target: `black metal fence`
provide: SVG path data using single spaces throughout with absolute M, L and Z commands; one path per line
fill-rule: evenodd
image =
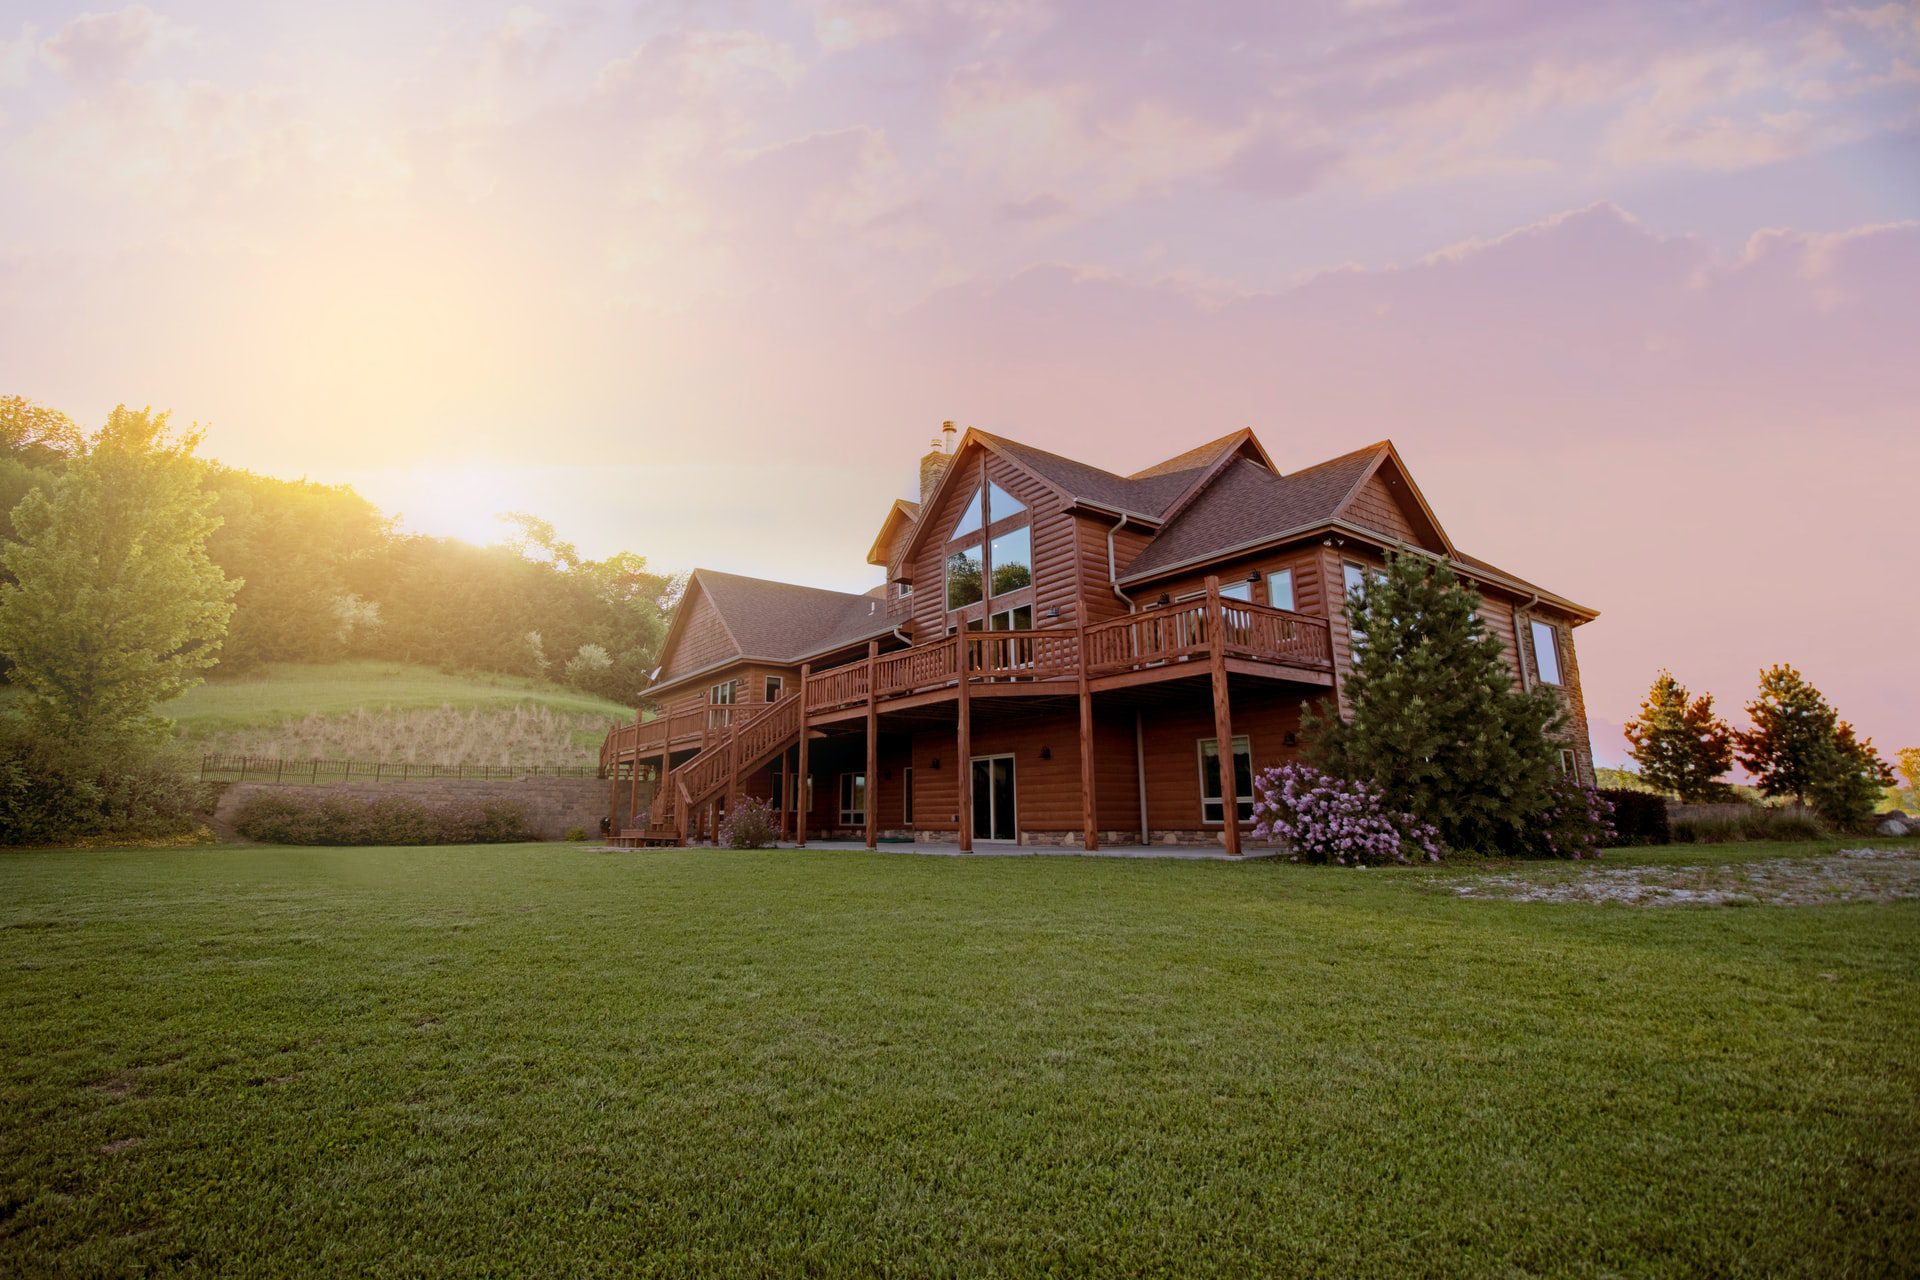
M 597 765 L 448 765 L 349 760 L 298 760 L 227 754 L 212 754 L 201 757 L 200 777 L 305 782 L 336 781 L 356 778 L 367 780 L 401 780 L 419 778 L 508 779 L 537 776 L 591 778 L 605 776 Z

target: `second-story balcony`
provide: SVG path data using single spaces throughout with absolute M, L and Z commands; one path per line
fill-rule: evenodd
M 962 669 L 972 697 L 1076 693 L 1083 675 L 1091 692 L 1205 674 L 1218 636 L 1224 662 L 1233 672 L 1323 687 L 1332 684 L 1333 658 L 1328 620 L 1251 603 L 1201 598 L 1085 626 L 1013 631 L 967 631 L 807 674 L 803 687 L 788 697 L 802 697 L 809 721 L 824 722 L 864 714 L 870 702 L 880 709 L 958 698 Z M 603 747 L 602 764 L 701 748 L 725 741 L 733 727 L 765 709 L 765 703 L 695 707 L 615 729 Z

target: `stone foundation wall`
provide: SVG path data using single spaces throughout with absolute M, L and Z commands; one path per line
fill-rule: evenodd
M 234 816 L 250 795 L 280 793 L 300 798 L 341 797 L 364 800 L 403 798 L 435 810 L 490 800 L 514 802 L 524 810 L 530 827 L 540 839 L 560 840 L 575 826 L 597 838 L 608 804 L 608 782 L 604 779 L 584 778 L 530 777 L 508 780 L 450 779 L 415 779 L 400 781 L 357 781 L 315 785 L 245 781 L 229 785 L 218 799 L 211 825 L 222 835 L 232 837 Z

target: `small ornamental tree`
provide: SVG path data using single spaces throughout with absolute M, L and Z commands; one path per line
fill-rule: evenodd
M 1694 697 L 1667 671 L 1660 671 L 1636 716 L 1624 727 L 1634 760 L 1641 766 L 1641 777 L 1652 786 L 1675 794 L 1683 801 L 1702 801 L 1722 797 L 1728 790 L 1718 779 L 1731 768 L 1734 742 L 1732 729 L 1713 712 L 1711 694 Z
M 1518 690 L 1501 645 L 1480 616 L 1478 595 L 1444 565 L 1411 555 L 1390 556 L 1385 574 L 1370 578 L 1349 596 L 1345 610 L 1355 633 L 1353 670 L 1344 679 L 1353 717 L 1343 722 L 1330 699 L 1309 711 L 1303 722 L 1309 759 L 1332 774 L 1374 783 L 1390 811 L 1407 812 L 1434 826 L 1447 846 L 1462 850 L 1525 852 L 1537 819 L 1553 805 L 1552 782 L 1558 776 L 1557 747 L 1548 737 L 1562 722 L 1558 698 L 1546 688 Z
M 1356 866 L 1417 860 L 1438 861 L 1442 854 L 1437 831 L 1408 814 L 1390 812 L 1377 788 L 1360 781 L 1338 778 L 1298 762 L 1264 770 L 1255 780 L 1253 838 L 1284 842 L 1298 860 Z
M 1899 770 L 1905 784 L 1901 799 L 1908 809 L 1920 812 L 1920 747 L 1906 747 L 1898 752 Z

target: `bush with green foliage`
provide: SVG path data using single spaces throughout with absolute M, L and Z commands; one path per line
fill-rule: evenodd
M 1623 788 L 1605 788 L 1599 794 L 1613 806 L 1612 821 L 1615 842 L 1624 846 L 1651 846 L 1668 844 L 1673 840 L 1666 797 L 1648 791 Z
M 724 847 L 738 849 L 759 849 L 774 846 L 779 838 L 779 821 L 777 813 L 768 802 L 749 796 L 737 800 L 725 815 L 716 832 L 716 843 Z
M 283 791 L 263 791 L 247 797 L 235 811 L 235 830 L 248 840 L 287 845 L 364 846 L 512 843 L 534 839 L 522 807 L 506 800 L 482 800 L 440 809 L 398 796 L 369 799 L 344 795 L 298 795 Z
M 83 748 L 46 733 L 15 717 L 0 717 L 0 845 L 39 845 L 96 841 L 123 842 L 176 838 L 198 829 L 209 808 L 210 788 L 196 780 L 173 747 L 137 737 Z
M 1478 595 L 1443 564 L 1411 555 L 1393 555 L 1382 575 L 1372 576 L 1346 600 L 1347 617 L 1355 633 L 1353 671 L 1344 679 L 1353 717 L 1343 721 L 1330 700 L 1309 710 L 1304 722 L 1310 760 L 1335 775 L 1377 784 L 1388 806 L 1433 824 L 1450 850 L 1524 854 L 1534 849 L 1539 820 L 1555 803 L 1554 780 L 1559 777 L 1558 746 L 1549 736 L 1563 723 L 1559 701 L 1549 689 L 1518 690 L 1499 641 L 1482 620 Z
M 1755 806 L 1749 813 L 1737 817 L 1721 818 L 1680 819 L 1672 822 L 1671 835 L 1673 844 L 1709 844 L 1745 841 L 1806 841 L 1826 838 L 1829 833 L 1818 820 L 1805 812 Z
M 1367 782 L 1335 777 L 1303 763 L 1294 762 L 1262 771 L 1255 779 L 1254 822 L 1249 834 L 1255 839 L 1282 842 L 1298 861 L 1359 866 L 1439 860 L 1442 852 L 1437 832 L 1409 814 L 1391 812 L 1378 789 Z

